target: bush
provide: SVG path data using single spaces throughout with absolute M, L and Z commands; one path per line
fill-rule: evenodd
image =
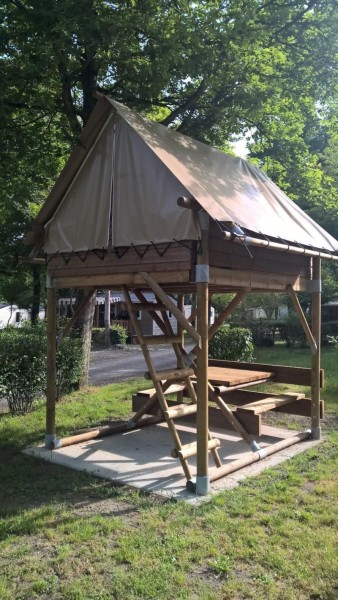
M 105 339 L 105 329 L 103 328 L 93 328 L 92 331 L 91 344 L 94 349 L 104 348 L 106 346 Z
M 126 344 L 127 338 L 127 334 L 126 330 L 123 326 L 117 325 L 113 325 L 110 329 L 110 342 L 112 345 L 121 344 Z M 97 349 L 102 349 L 106 347 L 105 334 L 105 328 L 92 328 L 92 348 Z
M 45 323 L 38 323 L 34 325 L 28 323 L 20 328 L 7 327 L 0 331 L 0 387 L 1 393 L 7 400 L 11 414 L 25 414 L 31 409 L 33 400 L 44 395 L 46 388 L 46 354 L 47 340 Z M 82 370 L 82 347 L 81 340 L 69 337 L 63 340 L 57 353 L 56 362 L 56 386 L 57 400 L 64 394 L 78 388 Z
M 0 332 L 0 362 L 1 366 L 0 375 L 0 385 L 4 390 L 4 396 L 6 397 L 11 414 L 24 414 L 30 410 L 34 399 L 40 396 L 45 388 L 46 376 L 46 365 L 45 358 L 46 338 L 44 329 L 39 325 L 35 327 L 25 325 L 19 329 L 7 327 Z
M 78 338 L 66 337 L 63 340 L 56 354 L 56 386 L 57 400 L 59 400 L 63 395 L 79 388 L 83 366 L 83 353 L 82 340 Z
M 279 330 L 281 340 L 285 341 L 287 347 L 295 347 L 293 346 L 306 347 L 307 345 L 307 341 L 305 333 L 302 325 L 299 319 L 296 315 L 290 315 L 287 319 L 280 323 Z
M 122 345 L 126 344 L 127 338 L 128 335 L 126 330 L 123 326 L 117 325 L 113 325 L 110 329 L 110 336 L 111 344 L 115 345 L 118 344 L 122 344 Z
M 272 321 L 265 319 L 259 319 L 249 322 L 248 327 L 252 334 L 253 342 L 255 346 L 271 347 L 275 344 L 276 330 L 278 326 L 277 321 Z
M 237 327 L 233 328 L 223 325 L 211 340 L 209 344 L 209 357 L 216 359 L 243 361 L 252 361 L 254 348 L 253 344 L 251 331 L 249 329 Z

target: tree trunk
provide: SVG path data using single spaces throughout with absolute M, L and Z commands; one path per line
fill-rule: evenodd
M 110 345 L 110 294 L 110 290 L 106 290 L 105 293 L 105 311 L 104 315 L 105 335 L 105 342 L 107 349 Z
M 82 386 L 88 385 L 89 369 L 90 358 L 91 348 L 91 338 L 94 314 L 95 310 L 96 298 L 96 294 L 93 294 L 91 299 L 86 306 L 81 318 L 78 323 L 78 329 L 81 335 L 83 344 L 83 355 L 84 359 L 83 364 L 83 372 L 80 384 Z M 81 302 L 88 290 L 81 290 L 79 295 L 78 302 Z

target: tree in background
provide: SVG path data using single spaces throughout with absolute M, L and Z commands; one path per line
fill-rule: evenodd
M 13 254 L 20 246 L 24 230 L 51 186 L 88 119 L 95 103 L 93 92 L 100 91 L 171 127 L 225 150 L 234 136 L 250 132 L 255 140 L 251 150 L 256 160 L 285 191 L 320 220 L 321 206 L 330 207 L 331 215 L 337 212 L 337 185 L 334 146 L 337 136 L 334 105 L 337 87 L 337 13 L 335 0 L 289 0 L 245 0 L 211 1 L 123 0 L 112 3 L 104 0 L 4 0 L 0 8 L 0 74 L 3 85 L 0 90 L 1 132 L 0 149 L 5 158 L 0 164 L 0 255 Z M 7 283 L 11 275 L 7 259 L 0 260 L 0 277 Z M 0 291 L 5 298 L 8 288 L 5 282 Z M 24 277 L 18 269 L 15 278 Z

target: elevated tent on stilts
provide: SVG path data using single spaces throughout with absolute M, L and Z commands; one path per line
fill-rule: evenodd
M 55 295 L 59 288 L 90 288 L 87 299 L 98 289 L 118 289 L 122 291 L 148 370 L 146 376 L 155 386 L 134 396 L 134 412 L 124 430 L 163 420 L 167 423 L 173 442 L 172 456 L 180 461 L 189 488 L 201 495 L 208 495 L 211 482 L 242 466 L 241 460 L 233 467 L 223 466 L 219 451 L 220 441 L 211 433 L 214 421 L 235 430 L 252 449 L 248 465 L 281 448 L 281 444 L 262 450 L 260 440 L 263 412 L 274 411 L 306 415 L 311 418 L 311 432 L 292 437 L 292 444 L 309 435 L 320 439 L 320 419 L 323 408 L 319 390 L 323 387 L 323 374 L 320 368 L 320 259 L 338 260 L 338 242 L 311 219 L 258 169 L 246 161 L 225 154 L 140 116 L 128 108 L 101 95 L 80 140 L 26 237 L 26 244 L 38 249 L 43 247 L 48 263 L 48 372 L 46 445 L 55 448 L 84 439 L 75 437 L 57 440 L 55 419 L 55 350 L 56 346 Z M 249 292 L 289 292 L 312 352 L 312 369 L 208 360 L 208 341 Z M 292 392 L 278 395 L 250 391 L 249 386 L 268 381 L 311 386 L 311 399 Z M 155 369 L 149 342 L 172 345 L 173 366 L 162 373 Z M 214 293 L 234 293 L 234 298 L 212 326 L 208 322 L 208 303 Z M 136 317 L 140 306 L 147 311 L 162 332 L 157 338 L 144 336 Z M 196 440 L 186 445 L 182 443 L 176 424 L 177 419 L 196 418 Z M 298 291 L 312 293 L 312 326 L 308 325 L 297 296 Z M 189 321 L 183 314 L 183 294 L 196 295 L 196 309 Z M 195 344 L 189 354 L 184 347 L 183 331 L 188 332 Z M 107 435 L 106 429 L 85 433 L 86 439 Z M 168 317 L 169 311 L 177 318 L 178 330 L 174 332 Z M 156 301 L 148 303 L 144 293 L 151 290 Z M 192 469 L 188 459 L 197 456 L 197 469 Z M 167 398 L 177 393 L 177 402 Z M 209 455 L 215 466 L 210 470 Z

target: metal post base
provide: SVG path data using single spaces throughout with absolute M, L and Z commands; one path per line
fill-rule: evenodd
M 210 481 L 209 476 L 197 476 L 196 479 L 196 494 L 200 496 L 207 496 L 210 492 Z
M 56 449 L 61 447 L 62 445 L 61 441 L 57 438 L 56 434 L 46 434 L 45 437 L 45 448 L 50 449 Z
M 314 440 L 321 440 L 321 427 L 314 427 L 316 428 L 311 428 L 311 438 Z

